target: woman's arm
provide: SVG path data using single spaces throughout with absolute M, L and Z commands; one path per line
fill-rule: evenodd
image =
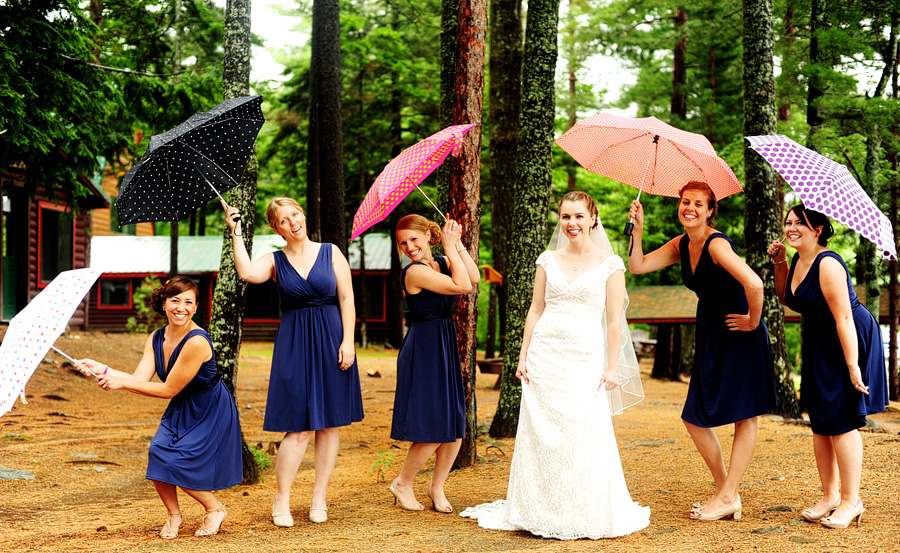
M 481 277 L 481 273 L 477 264 L 463 245 L 461 241 L 458 244 L 457 251 L 458 251 L 466 269 L 467 274 L 473 286 L 477 285 Z
M 781 303 L 785 305 L 785 295 L 786 283 L 789 270 L 786 260 L 786 246 L 780 241 L 777 240 L 772 242 L 767 251 L 768 255 L 772 258 L 774 266 L 774 272 L 776 293 Z
M 634 225 L 632 237 L 633 242 L 629 247 L 629 254 L 628 259 L 629 269 L 632 274 L 641 274 L 656 271 L 678 262 L 680 258 L 680 251 L 678 245 L 680 236 L 671 240 L 661 247 L 646 255 L 643 254 L 642 247 L 643 215 L 643 208 L 639 201 L 633 200 L 629 216 L 634 219 Z
M 545 308 L 546 278 L 546 271 L 538 264 L 535 274 L 535 282 L 533 292 L 533 298 L 527 313 L 523 334 L 522 345 L 520 351 L 516 374 L 516 377 L 522 380 L 527 384 L 529 380 L 527 375 L 526 358 L 534 327 L 540 318 Z
M 728 314 L 725 318 L 726 324 L 731 331 L 749 331 L 755 329 L 759 324 L 763 302 L 763 283 L 759 276 L 736 254 L 727 240 L 721 239 L 712 239 L 708 247 L 710 255 L 715 263 L 723 268 L 743 286 L 748 301 L 749 309 L 748 314 Z
M 233 250 L 236 272 L 241 279 L 247 282 L 257 284 L 270 280 L 275 274 L 274 254 L 267 254 L 252 262 L 244 244 L 241 231 L 242 224 L 240 220 L 235 218 L 240 215 L 238 209 L 234 207 L 224 207 L 226 212 L 225 221 L 231 231 Z
M 441 238 L 451 275 L 449 276 L 423 265 L 414 265 L 406 271 L 406 285 L 409 292 L 414 294 L 423 289 L 446 295 L 455 295 L 466 294 L 472 289 L 473 283 L 458 248 L 460 231 L 458 223 L 449 218 L 445 223 Z
M 342 340 L 339 350 L 339 365 L 342 371 L 348 369 L 352 364 L 355 358 L 354 336 L 356 316 L 350 266 L 340 249 L 336 245 L 332 245 L 332 260 L 337 286 L 337 294 L 343 330 Z
M 116 370 L 103 363 L 88 358 L 76 360 L 75 364 L 75 368 L 87 376 L 93 376 L 98 378 L 104 375 L 112 375 L 124 379 L 131 379 L 145 382 L 149 382 L 155 373 L 155 358 L 152 345 L 153 337 L 153 332 L 146 341 L 142 357 L 135 371 L 131 374 Z
M 621 329 L 626 287 L 624 272 L 616 270 L 607 280 L 607 298 L 606 302 L 608 363 L 607 368 L 600 380 L 600 387 L 610 391 L 618 386 L 618 363 L 622 337 Z
M 98 376 L 98 383 L 107 390 L 123 389 L 145 396 L 169 399 L 178 394 L 196 375 L 201 365 L 212 358 L 212 351 L 208 341 L 202 336 L 194 336 L 187 341 L 183 347 L 176 362 L 164 382 L 141 381 L 128 375 L 121 376 L 110 373 Z
M 823 295 L 835 320 L 837 333 L 849 371 L 849 376 L 855 388 L 868 395 L 868 387 L 864 385 L 858 363 L 858 339 L 847 286 L 847 274 L 842 264 L 832 257 L 826 257 L 820 261 L 819 282 Z

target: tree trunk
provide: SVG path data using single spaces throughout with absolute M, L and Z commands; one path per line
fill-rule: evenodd
M 358 278 L 359 278 L 359 300 L 360 308 L 356 309 L 360 324 L 360 345 L 362 349 L 368 347 L 367 325 L 367 312 L 365 250 L 365 235 L 359 237 L 359 245 L 360 257 Z M 360 124 L 357 138 L 359 150 L 358 156 L 360 180 L 359 187 L 360 198 L 365 198 L 366 192 L 368 175 L 367 174 L 366 152 L 367 148 L 364 132 L 365 126 Z M 359 121 L 365 121 L 364 85 L 365 69 L 360 69 L 358 81 L 359 105 Z
M 680 342 L 679 353 L 676 370 L 673 378 L 678 380 L 681 374 L 689 376 L 692 374 L 694 356 L 696 353 L 695 347 L 696 329 L 696 324 L 678 324 Z
M 655 354 L 654 355 L 654 363 L 651 372 L 651 377 L 664 380 L 674 380 L 673 374 L 678 371 L 673 370 L 673 351 L 674 347 L 673 332 L 674 324 L 659 324 L 657 330 Z
M 388 343 L 394 347 L 399 347 L 403 339 L 404 332 L 402 274 L 396 240 L 396 226 L 401 214 L 395 209 L 389 217 L 391 248 L 391 260 L 389 298 L 386 315 L 388 320 Z M 394 70 L 391 74 L 391 81 L 392 87 L 390 103 L 391 118 L 390 123 L 391 147 L 391 159 L 402 153 L 402 95 L 400 89 L 400 75 Z M 400 26 L 397 8 L 392 8 L 392 26 L 394 30 L 398 30 Z
M 678 41 L 675 46 L 674 50 L 673 65 L 673 83 L 670 110 L 671 114 L 676 116 L 683 120 L 686 118 L 686 99 L 685 95 L 686 79 L 686 56 L 687 34 L 685 28 L 687 17 L 686 12 L 682 6 L 678 6 L 676 11 L 675 20 L 676 34 Z
M 807 67 L 807 122 L 809 129 L 806 146 L 815 151 L 819 152 L 818 140 L 815 135 L 824 123 L 824 119 L 820 115 L 819 100 L 825 93 L 819 72 L 828 59 L 819 43 L 819 37 L 826 30 L 825 9 L 825 0 L 810 0 L 810 20 L 809 63 Z
M 179 227 L 179 221 L 172 221 L 170 224 L 170 261 L 169 278 L 172 278 L 178 274 L 178 249 Z
M 215 285 L 210 328 L 210 333 L 214 346 L 220 377 L 234 397 L 235 393 L 247 283 L 239 278 L 235 269 L 231 235 L 225 227 L 219 274 Z M 251 20 L 251 0 L 228 0 L 226 8 L 223 84 L 224 99 L 249 95 Z M 240 185 L 229 191 L 227 202 L 241 211 L 243 236 L 248 252 L 252 250 L 258 168 L 257 158 L 254 150 L 242 175 Z M 242 448 L 244 483 L 253 484 L 259 480 L 258 467 L 242 433 Z
M 900 300 L 900 284 L 898 284 L 898 260 L 891 260 L 890 265 L 889 299 L 890 321 L 888 378 L 889 384 L 889 397 L 891 401 L 900 401 L 900 379 L 898 379 L 898 358 L 897 354 L 898 340 L 898 327 L 900 327 L 900 310 L 897 305 Z M 894 235 L 895 247 L 900 248 L 900 206 L 900 180 L 897 173 L 900 168 L 897 151 L 893 151 L 889 155 L 893 177 L 890 189 L 890 221 Z
M 503 284 L 496 287 L 498 318 L 500 337 L 499 352 L 504 353 L 507 322 L 507 300 L 509 260 L 509 240 L 513 226 L 513 221 L 520 111 L 521 107 L 522 39 L 521 0 L 491 0 L 490 38 L 489 125 L 489 185 L 491 197 L 491 229 L 493 266 L 504 278 Z M 510 434 L 500 428 L 500 417 L 495 417 L 491 424 L 490 435 L 496 437 Z M 518 398 L 518 380 L 514 378 L 515 366 L 509 381 L 516 390 L 513 394 Z M 501 403 L 509 402 L 501 389 Z
M 503 370 L 500 398 L 490 434 L 496 437 L 515 435 L 518 419 L 521 389 L 515 375 L 522 343 L 522 333 L 533 290 L 536 259 L 545 248 L 547 241 L 547 225 L 549 198 L 552 185 L 552 148 L 554 136 L 555 86 L 554 82 L 557 54 L 557 33 L 559 0 L 530 0 L 523 58 L 523 81 L 514 206 L 517 220 L 516 232 L 510 236 L 510 264 L 505 279 L 509 295 Z
M 315 66 L 317 74 L 313 81 L 316 85 L 318 142 L 319 194 L 320 200 L 318 233 L 322 241 L 336 244 L 346 257 L 348 244 L 345 210 L 345 186 L 344 179 L 342 130 L 341 37 L 339 0 L 313 0 L 313 32 L 319 34 L 314 46 L 313 57 L 318 57 Z
M 318 28 L 316 17 L 317 13 L 314 0 L 312 29 L 310 42 L 311 46 L 311 54 L 309 74 L 309 91 L 310 99 L 308 119 L 307 146 L 307 180 L 306 187 L 307 203 L 305 212 L 307 220 L 307 233 L 313 241 L 321 241 L 321 195 L 320 170 L 321 164 L 319 147 L 320 135 L 319 78 L 320 48 L 319 44 L 323 30 Z
M 496 339 L 497 317 L 497 293 L 495 284 L 489 284 L 489 302 L 487 323 L 486 340 L 484 348 L 485 350 L 485 358 L 490 359 L 496 357 Z
M 765 286 L 762 318 L 768 328 L 774 364 L 778 403 L 777 412 L 789 418 L 800 417 L 799 406 L 795 394 L 785 345 L 784 312 L 775 292 L 773 264 L 766 253 L 767 245 L 782 235 L 781 215 L 783 208 L 783 194 L 780 186 L 776 184 L 774 169 L 744 142 L 745 182 L 745 237 L 747 262 L 761 277 Z M 774 134 L 776 130 L 772 0 L 743 0 L 743 63 L 744 135 L 757 135 Z
M 460 223 L 463 229 L 463 242 L 473 259 L 478 260 L 481 207 L 481 126 L 483 111 L 487 7 L 487 0 L 459 0 L 458 33 L 452 124 L 479 123 L 465 136 L 459 157 L 450 159 L 449 216 Z M 475 392 L 476 367 L 475 358 L 477 342 L 476 333 L 478 288 L 474 287 L 470 293 L 461 297 L 453 313 L 458 332 L 463 379 L 465 386 L 467 413 L 466 436 L 453 467 L 460 468 L 473 465 L 477 459 L 476 403 Z
M 878 259 L 875 245 L 870 241 L 861 237 L 858 251 L 857 266 L 859 272 L 863 273 L 863 281 L 856 284 L 864 284 L 866 293 L 865 304 L 878 320 L 880 311 L 880 291 L 877 272 Z M 866 138 L 866 160 L 865 167 L 866 177 L 862 187 L 875 204 L 878 205 L 879 169 L 881 150 L 881 141 L 879 137 L 880 128 L 874 122 Z

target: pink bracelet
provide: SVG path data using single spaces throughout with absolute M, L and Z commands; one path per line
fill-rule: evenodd
M 104 372 L 101 374 L 103 375 L 107 374 L 109 367 L 107 366 L 109 365 L 105 366 Z

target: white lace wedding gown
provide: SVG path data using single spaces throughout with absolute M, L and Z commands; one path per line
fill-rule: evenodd
M 482 527 L 500 530 L 525 530 L 540 536 L 559 539 L 608 538 L 629 534 L 649 526 L 650 509 L 633 502 L 626 485 L 613 428 L 607 392 L 599 390 L 603 361 L 607 353 L 607 338 L 601 330 L 601 322 L 606 316 L 606 281 L 615 270 L 625 271 L 622 259 L 614 254 L 568 284 L 551 251 L 546 251 L 537 259 L 547 276 L 544 311 L 534 328 L 526 359 L 529 383 L 523 385 L 517 434 L 506 499 L 465 509 L 460 516 L 475 518 Z

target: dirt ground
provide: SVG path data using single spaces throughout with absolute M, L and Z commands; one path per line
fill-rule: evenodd
M 147 448 L 167 402 L 119 391 L 103 392 L 90 380 L 70 371 L 54 353 L 39 366 L 26 389 L 28 405 L 18 404 L 0 419 L 0 466 L 34 472 L 33 480 L 0 481 L 0 551 L 335 551 L 372 552 L 513 551 L 682 551 L 689 552 L 752 551 L 900 552 L 900 486 L 896 477 L 900 455 L 900 412 L 894 407 L 873 418 L 878 428 L 862 433 L 865 449 L 862 496 L 867 509 L 861 527 L 835 531 L 801 521 L 800 510 L 816 502 L 820 493 L 809 427 L 767 416 L 760 419 L 759 448 L 742 486 L 744 517 L 742 521 L 694 522 L 686 516 L 691 504 L 711 494 L 712 480 L 679 420 L 686 384 L 644 379 L 647 400 L 614 419 L 619 448 L 633 499 L 651 507 L 651 525 L 645 530 L 615 540 L 563 542 L 540 539 L 529 534 L 489 531 L 455 514 L 405 512 L 394 505 L 386 483 L 396 475 L 408 444 L 392 442 L 389 431 L 395 376 L 395 351 L 366 350 L 359 353 L 366 420 L 341 430 L 341 449 L 329 494 L 329 522 L 317 525 L 305 521 L 314 476 L 310 450 L 293 486 L 292 510 L 298 525 L 288 529 L 274 527 L 269 516 L 275 481 L 273 468 L 265 469 L 260 483 L 218 492 L 229 512 L 219 535 L 205 539 L 192 536 L 203 514 L 200 505 L 181 494 L 185 521 L 179 538 L 169 542 L 156 537 L 166 514 L 145 474 Z M 505 497 L 514 439 L 495 441 L 484 435 L 478 441 L 479 464 L 451 474 L 446 493 L 456 509 Z M 238 405 L 247 442 L 267 448 L 281 435 L 262 432 L 271 343 L 247 343 L 243 346 L 238 382 Z M 128 371 L 139 359 L 145 335 L 71 333 L 58 340 L 57 346 L 74 357 L 89 356 Z M 489 421 L 496 407 L 495 375 L 478 375 L 478 421 Z M 730 427 L 717 432 L 727 451 L 731 442 Z M 417 498 L 425 500 L 426 475 L 417 480 Z M 381 377 L 366 375 L 376 369 Z

